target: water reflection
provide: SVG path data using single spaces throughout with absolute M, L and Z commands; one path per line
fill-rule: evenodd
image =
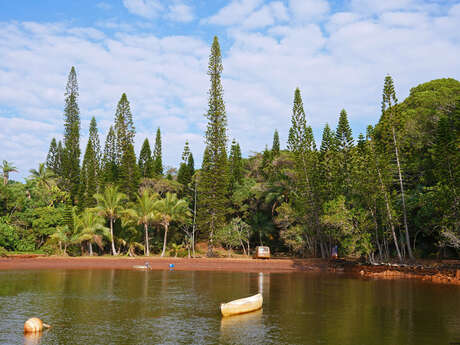
M 241 344 L 254 344 L 258 343 L 264 338 L 265 328 L 263 324 L 263 311 L 261 308 L 260 310 L 249 313 L 225 317 L 221 318 L 220 335 L 220 343 Z
M 49 331 L 50 330 L 46 330 L 42 332 L 30 333 L 28 333 L 24 334 L 24 345 L 38 345 L 42 343 L 42 336 L 47 334 Z

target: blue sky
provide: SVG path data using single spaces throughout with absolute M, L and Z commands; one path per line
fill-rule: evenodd
M 97 119 L 102 143 L 113 120 L 116 104 L 122 93 L 126 92 L 131 103 L 137 132 L 136 145 L 137 153 L 146 136 L 152 143 L 157 126 L 162 129 L 165 163 L 171 166 L 178 165 L 185 140 L 189 140 L 197 163 L 201 162 L 208 84 L 206 70 L 212 36 L 218 35 L 222 48 L 224 68 L 223 81 L 229 128 L 229 139 L 237 138 L 246 156 L 271 144 L 274 128 L 278 129 L 284 145 L 288 134 L 294 89 L 300 86 L 309 123 L 319 141 L 325 122 L 335 128 L 340 110 L 346 108 L 355 137 L 369 125 L 378 122 L 383 79 L 388 72 L 394 77 L 399 98 L 404 100 L 412 86 L 437 78 L 452 77 L 460 80 L 460 1 L 370 0 L 329 1 L 325 0 L 201 0 L 33 1 L 0 1 L 0 158 L 13 162 L 20 170 L 13 178 L 27 177 L 29 169 L 44 161 L 51 138 L 62 138 L 65 82 L 71 66 L 76 66 L 80 88 L 80 104 L 82 123 L 82 153 L 86 144 L 89 120 L 93 115 Z

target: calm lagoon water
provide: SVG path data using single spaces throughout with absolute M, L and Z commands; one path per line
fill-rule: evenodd
M 357 279 L 338 275 L 305 273 L 260 273 L 160 271 L 98 270 L 38 270 L 34 271 L 0 271 L 0 344 L 191 344 L 338 344 L 342 345 L 397 344 L 448 344 L 460 341 L 460 287 L 431 284 L 408 280 L 390 281 Z M 222 319 L 219 309 L 220 303 L 254 294 L 260 291 L 264 294 L 263 311 Z M 24 321 L 32 316 L 38 316 L 54 327 L 39 338 L 25 338 L 22 330 Z

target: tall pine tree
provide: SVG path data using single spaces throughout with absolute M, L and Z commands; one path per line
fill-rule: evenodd
M 80 209 L 83 209 L 87 207 L 92 207 L 96 205 L 96 201 L 93 197 L 94 194 L 99 192 L 101 181 L 100 175 L 101 171 L 100 161 L 101 157 L 100 142 L 95 118 L 93 117 L 90 123 L 89 137 L 82 165 L 80 179 Z
M 393 144 L 397 167 L 400 186 L 403 214 L 403 220 L 405 236 L 405 240 L 408 253 L 410 259 L 413 259 L 412 249 L 411 246 L 408 226 L 406 206 L 404 186 L 402 172 L 401 163 L 396 133 L 396 127 L 398 104 L 398 100 L 397 100 L 392 77 L 388 75 L 385 78 L 382 99 L 382 118 L 387 111 L 391 128 Z
M 191 157 L 191 154 L 189 144 L 187 140 L 184 147 L 184 150 L 182 156 L 182 161 L 179 168 L 177 176 L 177 181 L 182 184 L 187 188 L 187 187 L 190 183 L 194 172 L 194 167 L 190 168 L 188 164 L 190 157 L 193 161 L 193 157 Z
M 129 102 L 125 93 L 123 93 L 118 103 L 115 118 L 115 126 L 114 126 L 116 138 L 117 162 L 119 166 L 119 171 L 118 182 L 121 191 L 128 195 L 130 199 L 134 198 L 136 194 L 138 186 L 139 171 L 136 162 L 136 157 L 134 151 L 134 144 L 135 128 Z
M 337 164 L 338 168 L 336 185 L 337 191 L 348 199 L 349 199 L 351 191 L 351 183 L 352 157 L 353 141 L 351 128 L 350 128 L 345 109 L 342 109 L 340 113 L 338 124 L 335 134 L 336 134 L 337 148 Z
M 162 154 L 162 150 L 161 133 L 160 128 L 158 128 L 156 134 L 155 145 L 153 153 L 153 170 L 155 175 L 158 176 L 162 176 L 163 174 Z
M 280 144 L 278 131 L 275 128 L 274 137 L 273 135 L 272 153 L 273 157 L 275 157 L 279 155 L 280 149 Z
M 140 176 L 144 178 L 149 178 L 153 177 L 153 162 L 151 150 L 148 139 L 147 137 L 144 141 L 140 152 L 138 164 L 140 173 Z
M 322 240 L 320 231 L 319 208 L 317 202 L 318 198 L 315 192 L 315 183 L 314 179 L 316 172 L 316 157 L 315 153 L 316 149 L 312 130 L 310 126 L 307 126 L 303 104 L 299 88 L 296 88 L 294 96 L 294 102 L 288 141 L 288 148 L 293 154 L 295 158 L 297 181 L 296 192 L 294 196 L 299 215 L 306 218 L 305 223 L 309 232 L 316 234 L 316 239 L 319 243 L 322 257 L 326 257 L 326 252 Z
M 232 143 L 229 157 L 230 173 L 230 190 L 234 190 L 235 184 L 241 184 L 243 176 L 242 175 L 242 161 L 241 150 L 239 144 L 233 139 Z
M 63 175 L 66 179 L 66 186 L 71 196 L 73 202 L 75 202 L 79 192 L 80 172 L 80 157 L 81 153 L 80 148 L 80 113 L 78 105 L 78 95 L 79 97 L 77 78 L 76 72 L 74 67 L 72 67 L 68 77 L 65 96 L 65 107 L 64 114 L 65 122 L 64 126 L 65 130 L 64 137 L 64 145 L 62 165 L 62 171 Z
M 50 145 L 46 160 L 46 167 L 50 169 L 51 169 L 56 175 L 58 171 L 59 161 L 58 162 L 59 156 L 57 143 L 55 138 L 53 138 L 50 144 Z
M 110 184 L 114 185 L 118 181 L 119 169 L 117 158 L 116 136 L 112 126 L 111 126 L 106 137 L 102 162 L 102 175 L 103 185 L 106 186 Z
M 220 47 L 217 37 L 214 37 L 209 60 L 208 71 L 211 85 L 209 90 L 208 111 L 206 115 L 208 122 L 206 133 L 206 147 L 199 186 L 200 192 L 199 196 L 200 200 L 199 217 L 199 221 L 202 231 L 208 233 L 208 256 L 213 256 L 214 236 L 216 230 L 224 226 L 226 220 L 228 201 L 228 168 L 226 147 L 227 141 L 227 121 L 221 79 L 221 75 L 223 68 Z

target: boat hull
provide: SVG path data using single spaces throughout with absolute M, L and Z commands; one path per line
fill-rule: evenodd
M 240 299 L 226 303 L 221 304 L 221 312 L 223 316 L 227 316 L 236 315 L 240 314 L 247 313 L 261 309 L 263 302 L 263 298 L 260 293 L 250 297 Z

